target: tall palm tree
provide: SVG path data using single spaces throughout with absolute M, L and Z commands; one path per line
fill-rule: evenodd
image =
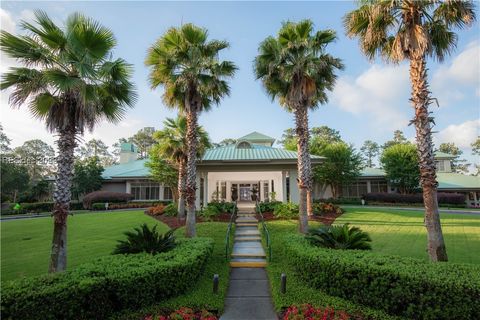
M 295 117 L 298 157 L 298 184 L 300 192 L 299 226 L 300 232 L 304 233 L 308 232 L 307 201 L 307 195 L 312 189 L 312 172 L 309 149 L 308 109 L 315 109 L 328 101 L 326 91 L 333 89 L 336 79 L 336 71 L 343 68 L 341 60 L 326 53 L 326 47 L 336 39 L 335 31 L 329 30 L 322 30 L 314 33 L 312 20 L 303 20 L 297 23 L 289 22 L 283 23 L 277 37 L 268 37 L 260 44 L 259 53 L 255 60 L 254 65 L 256 77 L 261 80 L 267 92 L 273 99 L 278 98 L 281 105 L 293 112 Z
M 196 236 L 195 221 L 196 175 L 197 137 L 198 114 L 204 111 L 209 110 L 213 104 L 219 104 L 222 98 L 228 95 L 230 90 L 226 79 L 233 77 L 236 67 L 231 61 L 219 61 L 219 53 L 230 45 L 226 41 L 208 40 L 207 30 L 191 24 L 185 24 L 178 28 L 171 28 L 155 42 L 148 52 L 145 64 L 151 68 L 149 78 L 152 88 L 164 86 L 163 102 L 167 107 L 177 109 L 186 115 L 187 125 L 187 174 L 185 192 L 185 196 L 187 207 L 186 232 L 187 238 Z
M 186 116 L 178 115 L 177 119 L 167 118 L 164 122 L 164 129 L 156 132 L 155 131 L 154 138 L 158 144 L 158 151 L 163 159 L 166 159 L 173 163 L 178 170 L 178 219 L 185 219 L 185 197 L 186 175 L 187 151 L 187 125 Z M 202 126 L 197 126 L 197 133 L 198 144 L 197 153 L 197 157 L 201 157 L 207 148 L 211 147 L 209 136 Z
M 54 228 L 49 272 L 53 272 L 65 270 L 66 264 L 67 219 L 71 197 L 71 186 L 76 140 L 86 129 L 92 130 L 95 124 L 105 120 L 115 123 L 121 120 L 128 107 L 133 106 L 137 96 L 130 80 L 132 69 L 123 59 L 111 60 L 110 57 L 116 41 L 112 32 L 98 23 L 78 13 L 69 16 L 63 29 L 55 24 L 44 11 L 36 11 L 34 25 L 23 21 L 21 25 L 28 35 L 24 36 L 16 36 L 4 31 L 0 34 L 0 46 L 4 52 L 25 66 L 12 68 L 2 77 L 1 89 L 13 88 L 9 102 L 14 106 L 21 106 L 25 104 L 33 116 L 45 122 L 47 128 L 50 132 L 58 134 L 57 175 L 53 197 L 54 201 L 53 215 L 54 219 Z
M 456 28 L 464 28 L 470 25 L 476 18 L 473 3 L 468 1 L 440 1 L 391 0 L 387 1 L 363 1 L 357 9 L 347 14 L 344 19 L 344 23 L 347 34 L 351 37 L 358 37 L 361 49 L 366 56 L 372 60 L 378 55 L 390 62 L 397 63 L 404 60 L 409 60 L 410 66 L 410 77 L 412 90 L 411 101 L 415 114 L 411 123 L 415 124 L 416 132 L 417 150 L 419 158 L 420 181 L 422 189 L 425 208 L 425 223 L 428 235 L 428 252 L 432 261 L 447 261 L 447 254 L 442 232 L 438 210 L 437 191 L 438 183 L 436 177 L 432 137 L 432 128 L 433 118 L 430 114 L 428 108 L 434 99 L 430 97 L 427 75 L 426 58 L 430 57 L 442 61 L 456 46 L 457 36 L 452 30 Z

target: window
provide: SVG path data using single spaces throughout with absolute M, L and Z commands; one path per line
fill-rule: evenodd
M 386 193 L 388 190 L 387 182 L 385 181 L 371 181 L 371 192 L 374 193 Z
M 346 185 L 342 187 L 342 195 L 343 197 L 352 198 L 359 198 L 364 195 L 368 193 L 367 184 L 367 182 L 353 182 L 352 184 Z
M 269 199 L 269 186 L 268 181 L 264 181 L 263 184 L 263 188 L 264 192 L 263 197 L 264 199 L 262 200 L 266 200 Z
M 223 181 L 221 183 L 221 198 L 222 200 L 226 200 L 226 183 L 227 182 Z
M 445 172 L 445 166 L 444 161 L 440 160 L 442 161 L 435 161 L 435 165 L 438 172 Z
M 238 149 L 251 149 L 252 147 L 250 143 L 245 141 L 238 143 L 237 148 Z
M 160 198 L 159 196 L 160 184 L 156 183 L 145 182 L 142 182 L 138 183 L 132 183 L 131 186 L 131 193 L 134 197 L 134 200 L 159 200 Z
M 164 191 L 163 200 L 172 200 L 173 198 L 173 193 L 171 188 L 169 187 L 164 187 Z

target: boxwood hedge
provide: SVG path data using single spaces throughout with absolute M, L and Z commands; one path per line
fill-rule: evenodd
M 103 319 L 122 309 L 134 309 L 153 304 L 183 292 L 196 281 L 213 249 L 213 240 L 204 238 L 196 238 L 187 240 L 180 240 L 176 248 L 168 252 L 155 255 L 143 254 L 106 256 L 94 262 L 82 265 L 72 270 L 57 274 L 23 279 L 9 282 L 2 284 L 1 314 L 3 319 Z
M 309 286 L 322 290 L 331 295 L 341 297 L 357 303 L 385 311 L 390 314 L 405 317 L 409 319 L 480 319 L 480 267 L 475 265 L 447 263 L 431 263 L 420 260 L 396 256 L 380 255 L 375 253 L 353 250 L 336 250 L 312 247 L 301 235 L 289 235 L 285 242 L 286 250 L 290 257 L 289 261 L 296 272 Z

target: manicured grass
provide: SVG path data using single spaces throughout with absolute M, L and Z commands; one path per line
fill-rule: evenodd
M 228 224 L 219 222 L 207 222 L 196 224 L 197 236 L 213 238 L 215 242 L 212 256 L 208 260 L 203 273 L 196 283 L 193 283 L 191 289 L 184 294 L 171 298 L 160 303 L 141 310 L 137 310 L 129 312 L 122 312 L 111 319 L 138 319 L 147 314 L 159 314 L 177 309 L 186 306 L 195 309 L 204 309 L 221 313 L 224 307 L 224 302 L 228 286 L 230 268 L 225 258 L 225 237 Z M 213 274 L 219 274 L 219 290 L 218 294 L 213 294 Z M 183 237 L 185 229 L 181 228 L 175 233 L 179 238 Z M 234 233 L 232 229 L 232 240 Z
M 347 208 L 346 213 L 337 219 L 335 223 L 349 223 L 356 226 L 369 233 L 372 239 L 372 246 L 373 252 L 398 255 L 428 260 L 426 249 L 427 234 L 423 221 L 423 212 L 416 211 L 394 210 L 366 208 Z M 480 221 L 480 215 L 440 213 L 441 221 L 446 244 L 449 261 L 454 262 L 480 264 Z
M 124 238 L 123 232 L 127 231 L 144 223 L 151 225 L 157 224 L 159 232 L 164 232 L 169 229 L 165 224 L 158 222 L 140 211 L 118 211 L 106 213 L 97 213 L 73 215 L 68 217 L 67 266 L 71 268 L 99 257 L 110 254 L 118 240 Z M 1 221 L 1 281 L 10 280 L 25 276 L 32 276 L 46 273 L 48 269 L 53 226 L 52 218 L 46 217 L 32 219 L 5 221 Z

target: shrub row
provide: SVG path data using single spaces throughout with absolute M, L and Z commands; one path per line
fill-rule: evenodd
M 291 259 L 288 260 L 292 267 L 306 283 L 314 288 L 323 290 L 328 294 L 344 298 L 360 304 L 383 310 L 391 314 L 405 317 L 410 319 L 480 319 L 480 267 L 466 264 L 440 263 L 434 264 L 415 259 L 384 255 L 380 255 L 369 252 L 353 250 L 337 250 L 317 248 L 313 247 L 302 237 L 298 235 L 288 235 L 285 241 L 286 250 Z
M 263 214 L 264 211 L 265 212 L 274 212 L 275 208 L 277 205 L 283 203 L 280 201 L 267 201 L 263 202 L 260 202 L 259 204 L 259 208 Z
M 2 215 L 6 215 L 23 214 L 33 213 L 52 212 L 53 210 L 54 202 L 40 202 L 36 203 L 20 203 L 20 209 L 16 210 L 14 208 L 15 204 L 10 205 L 8 209 L 2 211 Z M 71 201 L 70 206 L 70 210 L 83 210 L 83 204 L 80 202 Z
M 156 201 L 154 202 L 141 202 L 119 203 L 109 203 L 108 209 L 111 210 L 123 209 L 140 208 L 149 208 L 157 206 L 165 206 L 171 203 L 171 201 Z M 91 207 L 92 207 L 92 210 L 105 210 L 105 203 L 107 202 L 102 202 L 98 203 L 93 203 Z
M 117 192 L 103 191 L 94 191 L 84 196 L 83 201 L 83 205 L 85 209 L 92 209 L 92 205 L 95 203 L 100 203 L 104 202 L 113 203 L 124 203 L 129 201 L 133 199 L 133 195 L 128 193 Z
M 365 196 L 365 200 L 368 202 L 398 203 L 415 204 L 423 204 L 423 197 L 421 193 L 417 194 L 409 194 L 387 193 L 369 193 Z M 457 193 L 438 193 L 438 200 L 439 204 L 447 204 L 460 205 L 465 204 L 465 195 Z
M 69 271 L 53 275 L 47 275 L 8 282 L 2 284 L 2 298 L 1 303 L 2 319 L 105 319 L 113 313 L 125 308 L 135 309 L 157 303 L 169 297 L 175 296 L 183 292 L 193 284 L 201 273 L 208 258 L 211 254 L 213 247 L 213 240 L 203 238 L 196 238 L 187 240 L 181 240 L 175 249 L 168 252 L 155 255 L 144 254 L 118 255 L 107 256 Z
M 350 205 L 361 205 L 361 199 L 355 198 L 344 198 L 340 197 L 336 199 L 332 198 L 324 199 L 314 199 L 313 202 L 316 203 L 329 203 L 339 205 L 339 204 Z
M 235 205 L 236 204 L 232 202 L 228 202 L 222 201 L 223 202 L 217 201 L 219 202 L 214 201 L 207 204 L 206 208 L 211 207 L 215 207 L 219 213 L 231 213 Z

